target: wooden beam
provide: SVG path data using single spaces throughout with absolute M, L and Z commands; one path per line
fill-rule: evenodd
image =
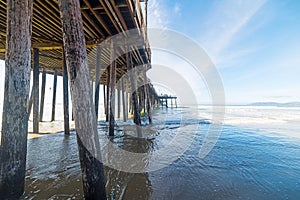
M 55 70 L 54 73 L 53 88 L 53 93 L 52 106 L 52 110 L 51 121 L 55 121 L 55 113 L 56 97 L 57 81 L 57 70 Z
M 34 133 L 38 133 L 39 131 L 39 51 L 38 49 L 34 49 L 34 58 L 33 75 L 33 131 Z
M 117 20 L 113 18 L 110 12 L 107 8 L 108 7 L 109 7 L 107 3 L 108 3 L 107 0 L 105 0 L 105 4 L 103 1 L 104 0 L 99 0 L 100 3 L 103 7 L 105 11 L 105 12 L 108 16 L 111 21 L 111 22 L 114 26 L 116 28 L 117 32 L 123 31 L 121 26 L 121 31 L 120 29 L 116 23 Z
M 43 120 L 44 103 L 45 95 L 46 78 L 46 73 L 45 69 L 43 69 L 42 78 L 42 82 L 41 97 L 40 108 L 39 121 L 42 122 Z
M 94 16 L 102 26 L 109 35 L 110 35 L 112 34 L 110 30 L 107 26 L 103 19 L 102 20 L 101 16 L 96 13 L 92 8 L 90 4 L 87 0 L 84 0 L 84 2 L 88 7 Z
M 59 0 L 59 5 L 62 24 L 64 47 L 66 58 L 66 60 L 70 82 L 72 102 L 75 116 L 75 122 L 80 161 L 82 174 L 84 197 L 86 199 L 106 199 L 106 194 L 104 174 L 103 163 L 99 160 L 101 155 L 97 126 L 90 85 L 89 84 L 89 72 L 85 41 L 79 0 Z
M 27 138 L 28 128 L 28 122 L 27 103 L 29 95 L 30 86 L 31 44 L 31 24 L 32 2 L 31 0 L 7 0 L 7 41 L 6 46 L 7 50 L 5 66 L 5 82 L 2 123 L 2 129 L 0 151 L 0 199 L 18 199 L 24 193 L 24 189 L 26 166 Z

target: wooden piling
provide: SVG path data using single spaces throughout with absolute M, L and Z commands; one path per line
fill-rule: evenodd
M 64 48 L 70 82 L 72 100 L 75 117 L 75 122 L 80 161 L 81 165 L 84 195 L 84 199 L 106 199 L 106 193 L 104 176 L 103 163 L 100 162 L 100 147 L 95 112 L 93 104 L 89 82 L 89 72 L 87 58 L 86 47 L 79 0 L 58 0 L 61 18 L 63 34 Z
M 117 113 L 118 113 L 117 117 L 120 118 L 121 108 L 121 81 L 118 81 L 117 88 L 117 100 L 118 98 Z
M 129 109 L 129 94 L 126 90 L 125 94 L 126 92 L 126 105 L 125 109 L 126 115 L 126 121 L 128 119 Z
M 110 68 L 110 99 L 109 123 L 109 136 L 114 136 L 115 116 L 115 94 L 116 76 L 116 63 L 114 59 L 115 55 L 115 48 L 113 43 L 111 43 L 111 60 L 112 62 Z
M 41 95 L 40 109 L 39 120 L 41 122 L 43 121 L 43 117 L 44 105 L 45 94 L 46 80 L 46 72 L 43 68 L 42 78 L 42 82 Z
M 6 43 L 5 82 L 3 108 L 2 125 L 2 130 L 0 150 L 0 199 L 17 199 L 24 193 L 24 189 L 26 162 L 27 143 L 28 123 L 28 119 L 27 104 L 29 95 L 30 85 L 31 45 L 31 26 L 32 4 L 32 0 L 7 0 L 7 8 Z
M 30 97 L 30 99 L 29 99 L 27 107 L 29 108 L 27 110 L 28 114 L 28 120 L 30 118 L 31 110 L 32 110 L 33 98 L 33 85 L 32 87 Z
M 96 73 L 95 78 L 95 94 L 94 101 L 95 107 L 96 121 L 98 121 L 98 113 L 99 101 L 100 85 L 100 76 L 101 60 L 101 50 L 100 46 L 97 46 L 96 64 L 96 68 L 95 69 Z
M 143 108 L 143 93 L 142 95 L 143 90 L 142 87 L 139 87 L 138 90 L 138 108 L 140 115 L 142 110 Z
M 70 134 L 69 121 L 69 99 L 68 82 L 68 74 L 67 70 L 65 54 L 63 52 L 63 98 L 64 116 L 64 131 L 65 135 L 69 135 Z
M 34 133 L 38 133 L 39 131 L 39 51 L 38 49 L 34 49 L 34 60 L 33 77 L 33 86 L 34 84 L 33 91 L 33 131 Z
M 104 114 L 106 114 L 107 110 L 106 106 L 107 104 L 106 91 L 106 87 L 103 83 L 103 92 L 104 104 L 103 102 L 104 106 Z
M 145 98 L 147 111 L 149 124 L 152 124 L 152 116 L 151 103 L 150 99 L 149 88 L 148 79 L 146 73 L 146 68 L 143 72 L 144 78 L 144 86 L 145 92 L 144 90 L 145 96 Z
M 136 79 L 135 74 L 133 69 L 133 65 L 132 58 L 130 53 L 127 48 L 126 54 L 127 68 L 128 72 L 129 70 L 129 75 L 131 87 L 132 95 L 133 106 L 134 120 L 135 124 L 140 126 L 141 124 L 141 120 L 138 105 L 138 98 L 137 94 L 138 90 L 136 84 Z M 138 133 L 139 135 L 139 130 Z
M 57 70 L 54 71 L 53 87 L 53 91 L 52 104 L 52 110 L 51 121 L 55 121 L 55 114 L 56 98 L 57 82 Z
M 110 88 L 109 90 L 110 86 L 110 66 L 108 66 L 107 69 L 107 78 L 106 93 L 106 122 L 110 121 L 109 120 L 110 103 Z
M 126 93 L 124 83 L 124 78 L 122 78 L 121 81 L 122 91 L 121 96 L 122 94 L 122 102 L 123 116 L 123 121 L 125 122 L 127 121 L 126 112 L 127 102 L 125 98 L 125 91 Z

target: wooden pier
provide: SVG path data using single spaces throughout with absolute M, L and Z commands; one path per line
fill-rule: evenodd
M 170 107 L 173 108 L 175 106 L 177 108 L 177 97 L 175 96 L 165 95 L 161 95 L 163 96 L 159 96 L 157 97 L 160 103 L 161 107 L 164 107 L 169 108 L 169 103 L 170 101 Z M 174 99 L 174 103 L 173 101 Z M 169 102 L 168 101 L 169 99 Z M 174 104 L 175 102 L 175 105 Z
M 140 125 L 140 107 L 146 108 L 151 123 L 151 108 L 158 100 L 155 90 L 147 80 L 146 72 L 151 68 L 151 52 L 147 36 L 147 15 L 143 15 L 141 2 L 145 3 L 145 13 L 147 13 L 147 0 L 100 1 L 86 0 L 61 0 L 55 1 L 45 0 L 41 1 L 23 0 L 5 0 L 0 2 L 0 59 L 6 59 L 6 64 L 4 100 L 0 154 L 0 197 L 6 199 L 17 199 L 24 193 L 28 119 L 32 108 L 34 132 L 39 133 L 39 122 L 43 121 L 43 116 L 46 74 L 50 74 L 54 76 L 52 112 L 51 120 L 55 121 L 55 113 L 57 76 L 63 76 L 63 87 L 65 134 L 69 134 L 69 87 L 71 92 L 71 97 L 76 130 L 84 190 L 85 199 L 105 199 L 106 195 L 103 171 L 103 165 L 97 158 L 99 147 L 97 127 L 100 86 L 102 83 L 105 102 L 104 108 L 109 127 L 109 135 L 113 137 L 115 126 L 115 116 L 120 117 L 120 100 L 122 95 L 123 111 L 123 120 L 127 121 L 129 112 L 134 112 L 134 122 Z M 139 37 L 144 43 L 142 48 L 124 41 L 120 44 L 111 43 L 102 48 L 98 45 L 114 35 L 122 33 L 131 29 L 139 29 Z M 118 89 L 118 115 L 115 115 L 115 89 Z M 122 76 L 129 72 L 128 81 L 124 80 L 117 87 L 116 83 Z M 33 86 L 30 93 L 29 83 L 30 79 L 30 70 L 33 70 Z M 137 81 L 147 82 L 138 90 L 134 90 Z M 136 66 L 145 66 L 139 73 L 131 73 Z M 39 81 L 39 73 L 43 73 L 41 89 L 41 99 L 39 99 L 40 88 Z M 114 59 L 115 52 L 123 52 L 120 56 Z M 91 85 L 95 85 L 95 92 L 92 91 Z M 82 138 L 86 138 L 83 146 Z

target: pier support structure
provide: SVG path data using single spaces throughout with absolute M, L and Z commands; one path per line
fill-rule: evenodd
M 100 162 L 100 147 L 96 119 L 95 114 L 89 81 L 89 73 L 85 40 L 80 6 L 80 2 L 77 0 L 58 0 L 61 18 L 65 54 L 70 83 L 72 101 L 75 117 L 75 123 L 79 153 L 79 157 L 81 166 L 83 185 L 84 195 L 85 199 L 106 199 L 106 193 L 104 176 L 103 163 Z
M 41 96 L 40 108 L 39 121 L 42 122 L 43 120 L 44 104 L 45 96 L 46 79 L 46 72 L 44 68 L 43 70 L 42 77 L 42 81 Z
M 34 58 L 33 75 L 33 113 L 33 131 L 34 133 L 38 133 L 39 131 L 39 51 L 38 49 L 34 49 Z
M 52 109 L 51 121 L 55 121 L 55 112 L 56 98 L 57 82 L 57 70 L 54 71 L 53 79 L 54 77 L 53 82 L 53 90 Z
M 95 107 L 96 121 L 98 121 L 99 100 L 100 88 L 100 77 L 101 61 L 101 50 L 100 46 L 97 46 L 96 64 L 96 68 L 95 69 L 96 73 L 95 78 L 95 94 L 94 101 Z
M 31 26 L 32 0 L 7 0 L 7 25 L 5 69 L 5 83 L 3 109 L 1 141 L 0 150 L 0 199 L 18 199 L 24 192 L 26 161 L 27 144 L 28 122 L 28 117 L 27 104 L 29 95 L 30 85 L 31 47 Z
M 65 55 L 63 52 L 63 97 L 64 115 L 64 131 L 65 135 L 69 135 L 70 133 L 69 116 L 69 99 L 68 82 L 68 74 Z
M 122 98 L 122 103 L 123 117 L 123 121 L 126 122 L 127 120 L 127 115 L 126 117 L 127 113 L 126 114 L 127 110 L 127 100 L 125 98 L 125 93 L 127 93 L 125 90 L 125 86 L 124 79 L 123 77 L 121 81 L 122 90 L 122 94 L 121 92 Z M 127 98 L 127 95 L 126 96 Z
M 107 76 L 106 91 L 106 110 L 105 108 L 106 112 L 105 112 L 106 114 L 106 122 L 110 121 L 109 120 L 110 106 L 109 107 L 110 103 L 110 66 L 108 66 L 107 69 Z
M 134 121 L 137 126 L 137 136 L 140 137 L 141 135 L 140 124 L 141 126 L 141 121 L 139 109 L 138 98 L 138 91 L 136 82 L 136 78 L 135 73 L 133 69 L 133 65 L 131 53 L 129 51 L 128 45 L 126 45 L 127 50 L 126 51 L 127 70 L 129 71 L 129 76 L 131 88 L 132 96 L 132 101 L 133 105 L 132 105 L 134 116 Z
M 114 60 L 115 54 L 115 47 L 113 43 L 111 43 L 111 57 L 110 76 L 110 85 L 109 90 L 110 96 L 109 101 L 110 99 L 109 108 L 109 136 L 114 136 L 115 117 L 115 94 L 116 76 L 116 61 Z

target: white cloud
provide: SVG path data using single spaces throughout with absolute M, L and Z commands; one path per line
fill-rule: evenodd
M 148 27 L 153 28 L 167 28 L 167 27 L 169 23 L 169 18 L 167 13 L 167 9 L 165 9 L 161 2 L 158 2 L 158 0 L 150 0 L 148 6 Z
M 173 10 L 175 13 L 176 14 L 181 15 L 181 7 L 179 3 L 175 3 Z
M 220 55 L 226 55 L 225 51 L 230 45 L 239 32 L 250 20 L 260 9 L 266 2 L 266 0 L 225 0 L 223 1 L 219 1 L 214 7 L 210 14 L 205 21 L 205 28 L 206 32 L 203 37 L 200 38 L 202 42 L 209 54 L 213 59 L 216 64 L 219 65 L 226 61 L 226 59 Z

